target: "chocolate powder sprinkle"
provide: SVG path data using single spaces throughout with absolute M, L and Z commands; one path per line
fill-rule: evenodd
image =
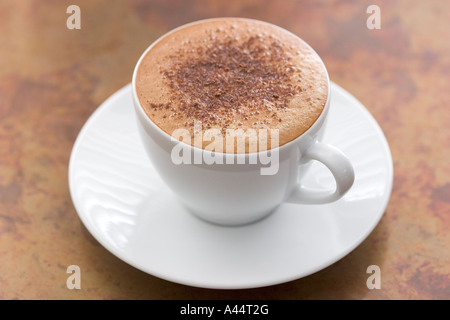
M 170 58 L 172 63 L 167 70 L 161 70 L 162 75 L 171 90 L 171 106 L 176 105 L 186 115 L 200 121 L 208 126 L 216 125 L 218 120 L 225 117 L 216 117 L 215 114 L 230 115 L 241 112 L 244 107 L 246 111 L 251 110 L 258 113 L 262 110 L 282 109 L 287 107 L 290 99 L 298 89 L 294 88 L 291 81 L 291 77 L 294 70 L 290 57 L 284 52 L 279 42 L 275 39 L 269 47 L 259 40 L 259 36 L 254 36 L 241 43 L 233 39 L 216 40 L 205 47 L 198 47 L 193 50 L 195 57 L 185 55 L 182 49 Z M 168 106 L 151 104 L 151 108 L 168 108 Z M 248 114 L 243 114 L 244 118 L 248 118 Z

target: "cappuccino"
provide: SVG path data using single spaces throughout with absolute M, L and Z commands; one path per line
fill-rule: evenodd
M 136 91 L 140 104 L 151 121 L 168 134 L 185 130 L 189 135 L 178 135 L 177 139 L 197 147 L 217 152 L 236 153 L 245 153 L 268 150 L 285 144 L 297 138 L 310 128 L 321 114 L 328 100 L 328 76 L 322 61 L 309 45 L 293 34 L 279 27 L 255 20 L 235 18 L 217 18 L 186 25 L 169 33 L 155 42 L 140 63 L 136 77 Z M 240 149 L 238 141 L 244 142 L 244 147 Z M 203 139 L 196 139 L 200 134 Z

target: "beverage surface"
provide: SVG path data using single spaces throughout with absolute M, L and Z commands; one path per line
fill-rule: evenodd
M 179 139 L 198 147 L 217 152 L 250 152 L 261 151 L 285 144 L 295 139 L 311 127 L 323 110 L 328 98 L 328 77 L 321 59 L 306 43 L 286 30 L 267 23 L 247 19 L 221 18 L 190 24 L 174 31 L 159 39 L 144 56 L 139 66 L 135 80 L 138 99 L 146 114 L 157 126 L 170 135 L 177 129 L 186 129 L 191 139 Z M 239 148 L 234 143 L 241 138 L 245 143 L 245 149 Z M 232 131 L 237 140 L 226 140 L 226 135 Z M 258 136 L 257 145 L 252 138 L 254 133 Z M 197 137 L 203 133 L 201 142 Z

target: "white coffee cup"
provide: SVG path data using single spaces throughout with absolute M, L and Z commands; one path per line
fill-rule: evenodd
M 221 164 L 214 163 L 184 164 L 175 164 L 172 157 L 172 150 L 181 143 L 162 130 L 148 117 L 140 104 L 136 90 L 136 74 L 142 59 L 158 40 L 156 40 L 142 55 L 135 68 L 132 81 L 133 99 L 140 136 L 144 147 L 155 168 L 165 182 L 173 191 L 182 203 L 195 215 L 209 222 L 228 226 L 247 224 L 260 220 L 270 214 L 283 202 L 322 204 L 338 200 L 350 189 L 354 181 L 354 172 L 351 162 L 341 151 L 330 145 L 321 142 L 330 106 L 330 84 L 328 78 L 328 100 L 320 116 L 308 130 L 294 140 L 274 149 L 251 154 L 235 153 L 221 154 L 228 160 Z M 332 191 L 309 190 L 300 184 L 308 169 L 312 159 L 322 163 L 332 172 L 336 182 L 336 189 Z M 251 165 L 250 156 L 259 158 L 272 152 L 277 152 L 277 170 L 275 174 L 261 174 L 261 169 L 268 166 L 258 161 Z M 192 157 L 200 159 L 211 155 L 211 151 L 184 144 L 183 148 L 191 153 Z

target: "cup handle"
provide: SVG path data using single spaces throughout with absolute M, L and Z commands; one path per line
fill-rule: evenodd
M 333 191 L 321 191 L 315 190 L 299 185 L 288 198 L 286 202 L 305 204 L 321 204 L 333 202 L 339 199 L 350 189 L 354 182 L 355 176 L 353 167 L 349 159 L 338 149 L 333 146 L 317 141 L 310 146 L 302 156 L 301 161 L 317 160 L 326 166 L 330 170 L 336 181 L 336 189 Z

